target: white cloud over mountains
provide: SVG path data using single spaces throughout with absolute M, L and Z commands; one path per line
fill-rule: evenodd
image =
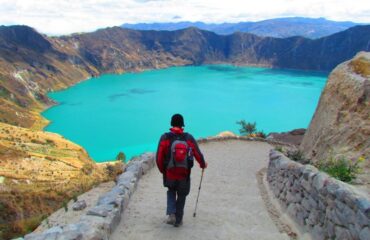
M 255 21 L 279 17 L 301 16 L 306 17 L 323 17 L 333 20 L 370 23 L 370 0 L 364 0 L 240 0 L 77 0 L 0 0 L 0 25 L 22 24 L 31 26 L 44 33 L 55 35 L 90 31 L 109 26 L 116 26 L 125 23 L 182 21 L 199 21 L 220 23 L 225 22 Z

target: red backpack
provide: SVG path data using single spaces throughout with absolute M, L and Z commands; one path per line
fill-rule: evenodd
M 165 165 L 167 169 L 178 167 L 189 169 L 193 167 L 193 155 L 191 147 L 189 146 L 187 142 L 188 136 L 186 133 L 180 134 L 168 133 L 167 136 L 169 138 L 170 142 L 169 155 L 168 153 L 169 158 L 167 163 Z

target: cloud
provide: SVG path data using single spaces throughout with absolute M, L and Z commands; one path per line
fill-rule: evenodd
M 91 31 L 104 27 L 120 25 L 124 23 L 153 22 L 185 21 L 224 22 L 254 21 L 279 17 L 293 16 L 314 17 L 323 17 L 333 20 L 341 20 L 370 23 L 370 1 L 366 0 L 304 0 L 230 0 L 226 1 L 222 0 L 81 0 L 77 1 L 73 0 L 56 1 L 52 0 L 0 0 L 0 24 L 10 25 L 15 24 L 23 24 L 31 26 L 44 33 L 55 35 Z

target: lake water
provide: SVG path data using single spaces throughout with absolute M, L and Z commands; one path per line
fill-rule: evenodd
M 175 113 L 182 113 L 185 119 L 185 130 L 193 134 L 196 138 L 216 135 L 220 132 L 228 130 L 238 133 L 239 126 L 235 123 L 242 119 L 251 122 L 257 122 L 257 130 L 262 130 L 266 133 L 292 130 L 296 128 L 306 128 L 311 120 L 327 77 L 326 73 L 246 67 L 237 67 L 225 65 L 210 65 L 206 66 L 175 67 L 166 69 L 116 75 L 111 74 L 102 76 L 85 81 L 63 91 L 49 93 L 49 96 L 61 104 L 47 110 L 42 114 L 52 122 L 44 130 L 58 133 L 83 146 L 95 161 L 100 162 L 115 159 L 118 152 L 123 151 L 128 158 L 146 151 L 155 151 L 160 135 L 169 129 L 171 116 Z

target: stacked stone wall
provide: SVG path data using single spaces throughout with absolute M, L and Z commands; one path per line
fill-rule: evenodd
M 80 220 L 76 223 L 63 226 L 55 226 L 41 233 L 33 233 L 29 234 L 24 237 L 25 240 L 46 240 L 50 239 L 61 240 L 75 239 L 84 240 L 104 240 L 108 239 L 119 223 L 132 195 L 136 189 L 138 182 L 143 174 L 146 174 L 155 164 L 155 154 L 146 153 L 134 158 L 126 165 L 124 173 L 118 176 L 116 185 L 108 192 L 99 198 L 97 205 L 88 210 L 86 214 L 82 216 Z
M 270 155 L 270 159 L 267 174 L 267 180 L 274 196 L 277 198 L 282 206 L 301 228 L 304 232 L 309 232 L 314 239 L 351 239 L 370 240 L 370 200 L 368 195 L 358 192 L 350 185 L 335 179 L 320 171 L 316 168 L 310 165 L 303 165 L 297 162 L 291 160 L 275 150 L 271 150 Z

